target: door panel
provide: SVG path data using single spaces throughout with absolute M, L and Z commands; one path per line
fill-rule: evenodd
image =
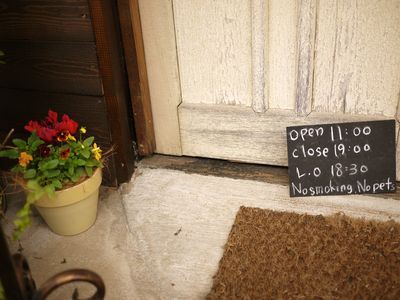
M 317 17 L 318 30 L 316 35 L 314 101 L 314 107 L 316 111 L 333 112 L 357 114 L 379 114 L 392 117 L 396 114 L 396 107 L 399 100 L 400 82 L 400 1 L 374 1 L 368 0 L 360 1 L 339 0 L 335 1 L 320 1 Z
M 183 103 L 179 108 L 179 115 L 181 130 L 181 139 L 184 155 L 217 158 L 245 162 L 287 166 L 286 126 L 307 125 L 340 122 L 347 122 L 369 120 L 378 120 L 385 119 L 381 116 L 374 116 L 337 114 L 313 112 L 305 117 L 299 116 L 292 110 L 270 109 L 264 113 L 260 114 L 255 113 L 250 107 L 217 105 L 189 104 Z
M 225 104 L 232 105 L 251 105 L 251 34 L 250 1 L 236 0 L 196 0 L 194 1 L 174 1 L 175 28 L 180 77 L 181 82 L 182 102 L 189 103 Z
M 298 15 L 297 11 L 298 7 L 297 1 L 287 0 L 271 0 L 265 10 L 265 22 L 268 29 L 265 38 L 265 54 L 266 58 L 265 65 L 267 75 L 265 79 L 265 86 L 268 87 L 269 93 L 265 95 L 268 103 L 268 107 L 274 109 L 295 109 L 296 75 L 297 37 L 297 31 L 296 31 Z
M 400 36 L 398 32 L 400 21 L 400 0 L 331 0 L 327 1 L 307 0 L 292 1 L 288 0 L 236 0 L 232 1 L 192 0 L 174 0 L 172 4 L 178 66 L 181 102 L 177 107 L 182 154 L 276 165 L 287 165 L 285 127 L 295 125 L 397 118 L 400 84 Z

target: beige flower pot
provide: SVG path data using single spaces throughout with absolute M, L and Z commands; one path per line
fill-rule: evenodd
M 79 184 L 57 192 L 55 198 L 43 197 L 35 202 L 35 206 L 52 231 L 60 235 L 75 235 L 85 231 L 93 225 L 97 216 L 97 209 L 99 190 L 102 179 L 102 174 L 101 169 L 97 169 L 91 178 L 89 178 Z

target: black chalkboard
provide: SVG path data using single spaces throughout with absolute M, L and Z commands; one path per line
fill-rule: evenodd
M 302 126 L 287 127 L 287 139 L 289 174 L 290 197 L 357 194 L 370 193 L 391 193 L 396 191 L 395 125 L 395 120 L 360 122 Z

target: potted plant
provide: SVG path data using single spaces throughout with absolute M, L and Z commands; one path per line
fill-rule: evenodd
M 18 237 L 30 223 L 31 205 L 35 206 L 45 221 L 54 232 L 61 235 L 75 235 L 88 229 L 96 220 L 99 187 L 102 179 L 102 151 L 94 141 L 94 136 L 86 137 L 86 127 L 79 127 L 78 123 L 71 119 L 68 115 L 64 114 L 60 121 L 56 112 L 49 110 L 46 118 L 40 122 L 31 120 L 24 128 L 31 133 L 26 140 L 16 138 L 12 140 L 13 146 L 8 146 L 0 152 L 0 157 L 5 157 L 17 160 L 17 164 L 10 170 L 17 175 L 16 180 L 26 189 L 26 200 L 24 206 L 18 212 L 14 222 L 16 226 L 14 236 Z

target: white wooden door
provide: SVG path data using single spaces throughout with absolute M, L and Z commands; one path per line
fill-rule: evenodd
M 189 0 L 145 0 L 140 3 L 156 135 L 157 151 L 161 153 L 208 157 L 276 165 L 287 165 L 285 127 L 294 125 L 392 118 L 398 119 L 398 104 L 400 96 L 400 0 L 298 0 Z

